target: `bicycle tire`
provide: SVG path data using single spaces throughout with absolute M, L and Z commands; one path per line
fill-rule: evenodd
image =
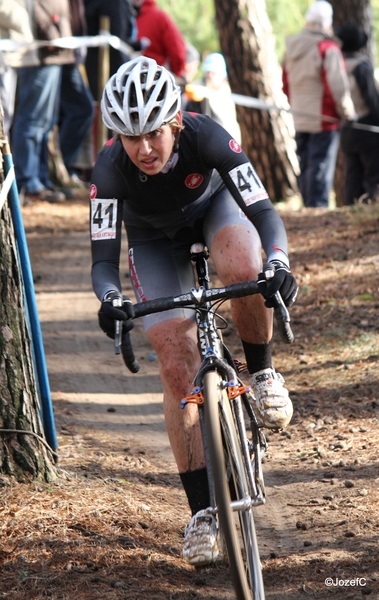
M 254 497 L 249 480 L 247 469 L 251 469 L 251 463 L 246 464 L 247 458 L 243 451 L 243 441 L 240 437 L 246 433 L 240 433 L 232 405 L 228 402 L 225 410 L 221 410 L 220 415 L 220 419 L 224 434 L 224 446 L 227 452 L 227 467 L 231 474 L 232 483 L 237 500 Z M 253 510 L 250 506 L 248 510 L 238 511 L 239 523 L 243 542 L 245 566 L 253 600 L 263 600 L 265 598 L 261 564 L 253 515 Z M 237 437 L 236 444 L 237 452 L 234 452 L 235 442 L 227 442 L 230 432 Z
M 204 411 L 205 423 L 209 454 L 217 503 L 220 526 L 227 550 L 231 576 L 236 594 L 238 600 L 264 600 L 264 594 L 262 573 L 254 522 L 251 508 L 238 512 L 244 551 L 242 551 L 231 502 L 229 479 L 227 474 L 229 469 L 237 501 L 250 496 L 248 481 L 238 435 L 235 427 L 229 399 L 225 390 L 221 386 L 222 376 L 215 371 L 209 371 L 203 376 Z

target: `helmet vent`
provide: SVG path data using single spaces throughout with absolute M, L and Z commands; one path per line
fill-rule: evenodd
M 145 134 L 157 129 L 172 120 L 180 109 L 181 99 L 180 87 L 176 85 L 173 75 L 166 69 L 160 66 L 152 59 L 144 57 L 139 57 L 122 65 L 105 86 L 101 103 L 102 117 L 106 126 L 121 135 L 136 136 Z

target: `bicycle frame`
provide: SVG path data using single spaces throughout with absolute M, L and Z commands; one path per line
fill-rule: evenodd
M 236 371 L 236 365 L 222 338 L 216 322 L 218 305 L 227 299 L 240 298 L 260 293 L 257 281 L 242 282 L 219 288 L 211 288 L 207 262 L 208 252 L 202 244 L 194 244 L 191 248 L 191 259 L 195 265 L 198 287 L 178 296 L 158 298 L 133 305 L 136 317 L 164 311 L 178 307 L 190 307 L 195 310 L 199 350 L 202 364 L 194 378 L 194 388 L 191 394 L 182 400 L 182 409 L 188 402 L 198 404 L 203 439 L 210 494 L 210 511 L 218 515 L 228 553 L 231 576 L 238 600 L 264 600 L 264 593 L 260 559 L 253 517 L 252 508 L 265 503 L 265 492 L 262 467 L 262 458 L 267 446 L 263 432 L 259 427 L 249 399 L 250 390 L 244 386 Z M 292 343 L 293 338 L 288 311 L 278 291 L 275 295 L 276 305 L 274 311 L 279 331 L 285 343 Z M 137 372 L 139 365 L 135 359 L 129 335 L 122 336 L 121 350 L 125 364 L 133 372 Z M 245 414 L 250 421 L 251 441 L 246 437 Z M 234 515 L 238 515 L 239 528 L 242 539 L 242 549 L 239 540 Z
M 191 395 L 182 401 L 182 408 L 189 402 L 198 403 L 210 495 L 209 511 L 218 516 L 222 539 L 227 549 L 231 575 L 238 600 L 264 600 L 264 593 L 260 559 L 252 511 L 252 507 L 265 503 L 265 494 L 261 464 L 262 453 L 266 447 L 264 436 L 259 430 L 255 416 L 248 399 L 248 390 L 238 378 L 232 358 L 221 338 L 216 322 L 217 312 L 214 304 L 210 298 L 196 309 L 196 318 L 199 350 L 202 358 L 202 363 L 194 379 L 195 387 Z M 204 290 L 211 290 L 207 263 L 208 253 L 202 245 L 194 245 L 191 249 L 191 258 L 195 265 L 199 288 L 190 292 L 194 297 L 203 297 Z M 245 427 L 243 406 L 251 420 L 252 442 L 248 441 Z M 239 534 L 233 515 L 238 514 Z M 239 537 L 242 541 L 242 553 Z
M 216 322 L 216 314 L 213 302 L 210 300 L 201 306 L 196 308 L 196 317 L 199 349 L 202 359 L 202 363 L 194 379 L 195 386 L 193 392 L 195 397 L 201 393 L 203 378 L 206 372 L 217 370 L 222 376 L 226 388 L 234 388 L 229 397 L 233 396 L 230 403 L 242 445 L 242 450 L 248 473 L 251 492 L 251 498 L 248 503 L 232 502 L 232 510 L 237 511 L 248 507 L 264 504 L 266 499 L 263 476 L 262 459 L 267 448 L 267 444 L 263 432 L 259 429 L 257 421 L 248 397 L 248 392 L 238 377 L 235 368 L 234 362 L 228 349 L 221 339 Z M 210 281 L 207 261 L 210 255 L 202 244 L 194 244 L 191 249 L 191 259 L 195 266 L 200 290 L 210 290 Z M 212 506 L 216 505 L 209 460 L 205 446 L 206 458 Z M 247 439 L 246 430 L 244 418 L 244 409 L 249 419 L 252 435 L 251 443 Z M 206 437 L 204 423 L 202 422 L 203 439 L 206 446 Z M 242 394 L 237 393 L 238 388 L 243 388 Z M 191 290 L 192 294 L 196 297 L 197 290 Z M 200 419 L 203 421 L 203 414 L 200 410 Z

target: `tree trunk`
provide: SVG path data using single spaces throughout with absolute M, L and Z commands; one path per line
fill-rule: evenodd
M 40 417 L 40 409 L 28 330 L 26 323 L 24 300 L 16 242 L 14 237 L 10 213 L 6 202 L 0 214 L 0 473 L 16 477 L 20 482 L 32 479 L 42 479 L 50 481 L 57 477 L 51 452 L 44 443 L 44 435 Z M 28 431 L 28 434 L 2 430 Z
M 216 16 L 221 48 L 227 64 L 229 81 L 233 93 L 261 99 L 272 105 L 288 107 L 288 102 L 282 90 L 281 71 L 275 51 L 274 39 L 264 0 L 215 0 Z M 262 110 L 237 106 L 237 116 L 241 129 L 243 147 L 253 164 L 273 201 L 278 201 L 298 192 L 296 177 L 298 168 L 292 116 L 284 111 Z
M 333 26 L 339 26 L 354 22 L 364 29 L 368 37 L 367 52 L 373 63 L 374 49 L 374 41 L 372 37 L 372 12 L 370 0 L 329 0 L 333 7 Z M 339 151 L 336 168 L 334 182 L 334 189 L 336 197 L 336 202 L 337 206 L 344 206 L 344 192 L 345 170 L 342 151 Z

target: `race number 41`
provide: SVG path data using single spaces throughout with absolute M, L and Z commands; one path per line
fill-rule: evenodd
M 257 175 L 250 162 L 247 162 L 229 171 L 229 174 L 242 198 L 246 207 L 258 201 L 268 198 L 268 194 Z
M 93 198 L 91 201 L 91 240 L 116 239 L 117 208 L 117 199 L 105 199 Z

